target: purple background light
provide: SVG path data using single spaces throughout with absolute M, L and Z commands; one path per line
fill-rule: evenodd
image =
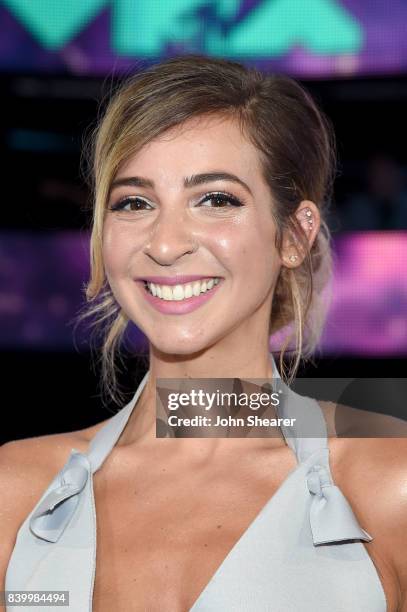
M 41 234 L 17 231 L 2 233 L 0 243 L 0 346 L 4 348 L 73 351 L 75 347 L 88 349 L 88 333 L 82 324 L 73 338 L 75 316 L 85 304 L 84 286 L 89 274 L 89 234 L 85 232 L 67 231 Z M 322 353 L 336 353 L 377 356 L 407 354 L 407 275 L 405 269 L 407 258 L 407 231 L 381 232 L 358 232 L 342 234 L 335 239 L 334 246 L 336 263 L 332 288 L 333 298 L 321 344 Z M 144 335 L 132 324 L 127 337 L 138 351 L 146 345 Z M 272 337 L 272 344 L 280 339 L 277 335 Z

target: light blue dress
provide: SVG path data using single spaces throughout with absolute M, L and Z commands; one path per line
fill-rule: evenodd
M 362 542 L 370 542 L 372 538 L 359 524 L 346 498 L 333 482 L 330 470 L 326 423 L 319 404 L 313 399 L 299 395 L 284 385 L 278 373 L 274 359 L 270 356 L 275 376 L 273 380 L 288 392 L 288 401 L 282 402 L 276 410 L 280 418 L 295 418 L 306 411 L 310 432 L 318 432 L 318 437 L 307 437 L 303 430 L 288 434 L 285 426 L 281 428 L 286 442 L 296 455 L 298 463 L 230 551 L 189 612 L 386 612 L 386 597 L 376 569 Z M 7 569 L 5 585 L 6 590 L 69 590 L 70 608 L 47 606 L 44 610 L 57 612 L 66 609 L 76 612 L 91 612 L 96 563 L 96 514 L 93 486 L 93 474 L 100 468 L 119 438 L 148 379 L 148 371 L 130 402 L 109 420 L 94 436 L 86 453 L 72 449 L 65 465 L 52 481 L 34 508 L 21 525 Z M 24 606 L 25 612 L 38 612 L 42 606 Z M 14 612 L 17 608 L 7 606 L 7 612 Z

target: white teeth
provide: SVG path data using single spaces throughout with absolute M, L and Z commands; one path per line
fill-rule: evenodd
M 172 296 L 174 300 L 180 300 L 184 299 L 184 290 L 182 286 L 180 285 L 175 285 L 172 291 Z
M 168 286 L 164 285 L 163 287 L 162 285 L 162 295 L 163 299 L 167 300 L 171 300 L 172 298 L 172 291 L 170 286 Z
M 178 301 L 189 298 L 193 296 L 199 296 L 200 294 L 210 290 L 219 283 L 220 278 L 207 278 L 193 283 L 179 284 L 174 286 L 166 285 L 159 285 L 151 282 L 147 282 L 148 290 L 155 296 L 167 301 Z

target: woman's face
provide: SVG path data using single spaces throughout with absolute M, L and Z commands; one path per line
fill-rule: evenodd
M 170 131 L 147 144 L 121 167 L 114 180 L 109 198 L 103 233 L 103 257 L 107 278 L 117 301 L 130 319 L 139 327 L 158 350 L 172 354 L 192 354 L 221 342 L 233 348 L 233 338 L 240 342 L 267 336 L 274 286 L 282 263 L 274 245 L 275 227 L 271 213 L 273 204 L 269 188 L 262 179 L 257 149 L 241 135 L 237 124 L 231 119 L 200 117 Z M 176 291 L 177 300 L 169 301 L 162 298 L 171 295 L 165 281 L 180 275 L 193 275 L 203 279 L 219 278 L 220 282 L 204 293 L 198 281 L 194 281 Z M 213 179 L 185 186 L 184 182 L 189 177 L 215 172 L 232 174 L 248 187 L 231 179 Z M 143 280 L 152 277 L 166 277 L 157 284 L 162 297 L 148 293 Z M 143 186 L 135 177 L 146 179 L 152 186 Z

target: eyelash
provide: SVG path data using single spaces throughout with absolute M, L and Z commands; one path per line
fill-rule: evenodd
M 212 192 L 204 195 L 203 199 L 198 203 L 201 204 L 209 200 L 218 200 L 222 202 L 228 202 L 232 204 L 232 207 L 239 207 L 245 205 L 245 201 L 237 198 L 231 194 L 227 192 Z M 128 203 L 139 201 L 147 204 L 149 203 L 137 196 L 128 196 L 110 207 L 112 211 L 122 210 Z M 208 208 L 224 208 L 222 207 L 214 206 Z M 132 212 L 130 211 L 124 211 L 127 212 Z

